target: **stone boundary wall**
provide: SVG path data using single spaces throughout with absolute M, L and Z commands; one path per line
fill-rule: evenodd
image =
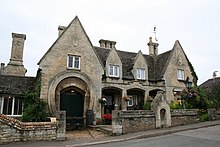
M 152 129 L 156 129 L 156 116 L 154 112 L 155 111 L 147 110 L 131 110 L 123 111 L 117 110 L 112 112 L 112 122 L 113 134 L 118 135 L 133 132 L 142 131 Z M 188 124 L 195 123 L 199 122 L 199 111 L 196 109 L 172 109 L 170 110 L 171 116 L 171 126 L 185 125 Z
M 171 126 L 185 125 L 187 124 L 198 123 L 199 121 L 199 110 L 197 109 L 172 109 L 170 110 L 171 114 Z
M 155 115 L 153 111 L 145 110 L 130 110 L 126 111 L 122 111 L 121 113 L 122 129 L 123 129 L 122 132 L 123 134 L 126 133 L 141 131 L 151 129 L 155 129 Z
M 219 120 L 220 120 L 220 109 L 208 109 L 208 116 L 210 121 Z
M 57 138 L 57 129 L 56 122 L 22 122 L 14 118 L 12 118 L 2 114 L 0 114 L 0 144 L 4 144 L 14 142 L 24 141 L 49 140 L 56 140 Z

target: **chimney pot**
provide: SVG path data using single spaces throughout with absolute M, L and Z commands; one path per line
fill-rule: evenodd
M 100 47 L 103 48 L 109 48 L 107 49 L 115 48 L 116 41 L 115 43 L 115 41 L 111 41 L 102 39 L 100 41 L 99 39 Z
M 64 30 L 65 32 L 66 27 L 64 26 L 58 26 L 58 36 L 60 36 L 63 32 Z

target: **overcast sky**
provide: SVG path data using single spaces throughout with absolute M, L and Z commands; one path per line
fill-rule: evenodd
M 193 66 L 199 78 L 199 85 L 208 79 L 212 78 L 212 73 L 220 68 L 219 50 L 220 50 L 220 0 L 107 0 L 20 0 L 1 0 L 0 9 L 0 61 L 7 64 L 10 58 L 12 41 L 11 32 L 27 34 L 24 51 L 24 67 L 28 70 L 26 76 L 35 76 L 38 66 L 37 64 L 40 59 L 58 37 L 58 25 L 67 26 L 73 20 L 76 15 L 78 16 L 93 45 L 99 46 L 98 40 L 103 39 L 117 41 L 116 48 L 120 50 L 135 52 L 141 50 L 143 54 L 148 54 L 148 47 L 147 45 L 149 36 L 152 35 L 154 26 L 156 26 L 156 30 L 159 47 L 159 54 L 169 50 L 173 47 L 175 40 L 179 40 L 185 52 Z

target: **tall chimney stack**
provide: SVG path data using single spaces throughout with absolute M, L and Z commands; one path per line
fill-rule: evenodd
M 26 70 L 23 65 L 23 56 L 24 44 L 25 39 L 26 41 L 26 36 L 27 35 L 23 34 L 12 33 L 12 38 L 13 38 L 11 51 L 11 55 L 10 60 L 6 67 L 4 69 L 2 74 L 7 75 L 21 76 L 25 76 Z
M 16 65 L 23 65 L 23 56 L 24 42 L 26 39 L 26 35 L 24 34 L 20 34 L 12 33 L 12 37 L 13 39 L 12 43 L 11 56 L 9 64 Z
M 155 43 L 152 41 L 152 37 L 149 37 L 149 43 L 147 44 L 149 47 L 149 55 L 156 56 L 158 55 L 158 48 L 159 44 L 157 43 Z

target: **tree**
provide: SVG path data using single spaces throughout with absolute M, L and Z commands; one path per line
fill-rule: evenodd
M 207 109 L 209 106 L 209 102 L 206 95 L 205 91 L 201 88 L 196 86 L 197 87 L 194 87 L 190 89 L 188 90 L 190 91 L 183 91 L 182 94 L 182 99 L 184 102 L 185 107 L 188 109 L 194 109 L 207 110 Z
M 220 82 L 215 82 L 217 83 L 213 83 L 213 84 L 207 91 L 208 98 L 210 102 L 210 107 L 213 108 L 219 109 L 220 107 Z

